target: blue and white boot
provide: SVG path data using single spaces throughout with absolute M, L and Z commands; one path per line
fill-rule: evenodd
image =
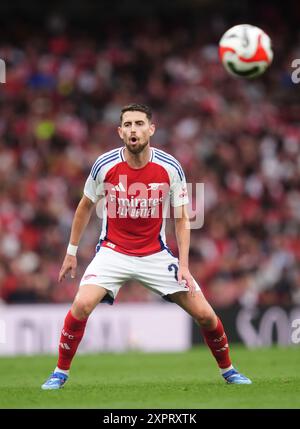
M 56 390 L 62 388 L 68 379 L 68 375 L 65 374 L 60 372 L 53 372 L 47 380 L 41 387 L 44 390 Z
M 237 371 L 237 370 L 233 368 L 222 374 L 222 375 L 227 383 L 230 384 L 252 384 L 252 381 L 248 378 L 242 374 Z

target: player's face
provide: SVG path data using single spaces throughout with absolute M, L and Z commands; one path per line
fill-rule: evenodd
M 136 154 L 142 152 L 145 147 L 149 144 L 150 138 L 154 133 L 156 127 L 148 119 L 144 112 L 134 111 L 128 111 L 123 114 L 121 126 L 118 129 L 119 134 L 129 152 Z

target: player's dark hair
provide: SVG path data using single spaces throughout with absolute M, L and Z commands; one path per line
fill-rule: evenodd
M 122 108 L 120 116 L 120 120 L 122 123 L 123 114 L 128 111 L 139 111 L 145 113 L 149 121 L 151 121 L 152 117 L 152 111 L 150 107 L 146 105 L 142 104 L 133 103 L 128 105 L 127 105 Z

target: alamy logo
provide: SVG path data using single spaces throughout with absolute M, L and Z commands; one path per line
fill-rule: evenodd
M 300 59 L 294 59 L 292 62 L 291 67 L 295 69 L 292 73 L 291 75 L 291 79 L 294 84 L 298 84 L 300 81 Z
M 291 336 L 292 343 L 297 344 L 299 344 L 300 342 L 300 319 L 294 319 L 292 322 L 292 329 L 294 329 Z
M 0 59 L 0 83 L 6 83 L 6 65 L 4 60 Z
M 6 342 L 6 324 L 4 320 L 0 320 L 0 344 L 5 344 Z
M 134 219 L 143 218 L 177 218 L 182 217 L 182 205 L 188 204 L 187 213 L 189 219 L 186 223 L 186 228 L 191 229 L 196 229 L 201 228 L 204 224 L 204 183 L 186 183 L 178 178 L 171 183 L 165 182 L 152 182 L 148 183 L 136 182 L 128 184 L 127 175 L 123 174 L 118 177 L 118 183 L 114 184 L 107 182 L 97 184 L 96 193 L 100 198 L 96 210 L 98 217 L 105 219 L 128 218 Z M 187 204 L 189 194 L 193 196 Z

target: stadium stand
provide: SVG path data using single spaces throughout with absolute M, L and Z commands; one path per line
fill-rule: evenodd
M 142 25 L 139 19 L 124 29 L 122 22 L 108 23 L 92 31 L 72 30 L 72 22 L 65 16 L 51 16 L 43 29 L 27 24 L 15 29 L 14 37 L 0 43 L 0 56 L 7 64 L 6 84 L 1 84 L 0 101 L 0 297 L 5 303 L 44 302 L 70 302 L 77 288 L 77 282 L 66 280 L 63 286 L 56 282 L 67 245 L 72 217 L 91 166 L 98 155 L 121 144 L 116 132 L 121 106 L 131 102 L 143 102 L 152 106 L 158 129 L 152 141 L 153 145 L 171 153 L 181 162 L 189 183 L 205 182 L 205 220 L 203 228 L 192 230 L 191 255 L 191 270 L 211 303 L 217 307 L 227 307 L 240 300 L 283 305 L 300 304 L 300 164 L 299 89 L 290 79 L 292 59 L 299 57 L 299 35 L 292 40 L 291 34 L 295 34 L 297 7 L 289 9 L 291 26 L 287 28 L 279 9 L 270 2 L 263 2 L 256 12 L 259 25 L 269 33 L 273 42 L 275 54 L 274 63 L 263 77 L 253 81 L 235 80 L 227 74 L 218 60 L 217 42 L 222 33 L 240 19 L 213 14 L 201 26 L 189 15 L 186 20 L 173 19 L 169 22 L 158 16 Z M 100 221 L 95 214 L 82 240 L 79 253 L 78 279 L 91 257 L 97 242 Z M 132 281 L 119 294 L 118 301 L 149 301 L 159 299 Z M 173 251 L 176 247 L 174 232 L 169 225 L 168 242 Z

